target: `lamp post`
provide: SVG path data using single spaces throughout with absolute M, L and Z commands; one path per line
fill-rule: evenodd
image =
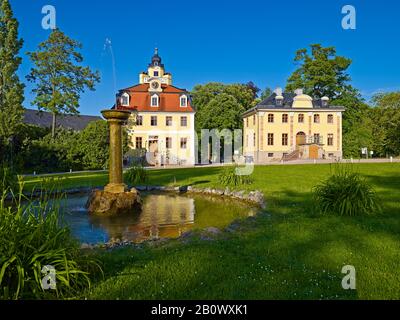
M 108 121 L 110 130 L 110 147 L 109 151 L 110 155 L 109 162 L 109 184 L 105 186 L 104 192 L 115 193 L 122 193 L 127 190 L 127 186 L 123 182 L 123 162 L 122 155 L 123 157 L 122 142 L 122 125 L 126 124 L 126 123 L 130 116 L 131 112 L 122 110 L 104 110 L 100 113 L 102 113 L 103 117 Z

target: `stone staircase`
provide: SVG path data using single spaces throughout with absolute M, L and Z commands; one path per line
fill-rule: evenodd
M 300 155 L 300 153 L 298 149 L 295 150 L 288 154 L 283 156 L 282 159 L 284 161 L 289 161 L 298 160 Z

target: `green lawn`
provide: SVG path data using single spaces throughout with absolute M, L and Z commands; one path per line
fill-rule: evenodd
M 400 299 L 400 163 L 387 164 L 354 164 L 353 169 L 360 172 L 375 188 L 383 203 L 383 214 L 371 217 L 349 217 L 321 216 L 313 212 L 311 188 L 330 174 L 330 165 L 262 166 L 255 168 L 254 185 L 246 186 L 249 190 L 259 189 L 265 193 L 269 215 L 263 214 L 254 221 L 246 221 L 239 233 L 225 234 L 217 241 L 193 241 L 185 244 L 178 240 L 155 248 L 147 247 L 141 249 L 125 248 L 107 252 L 95 252 L 104 263 L 105 279 L 95 281 L 91 291 L 81 295 L 90 299 L 304 299 Z M 218 186 L 217 177 L 220 168 L 198 168 L 194 169 L 156 170 L 150 171 L 150 183 L 156 185 L 195 185 L 199 187 Z M 103 185 L 107 179 L 106 174 L 73 175 L 62 182 L 67 187 Z M 354 265 L 357 271 L 357 291 L 344 291 L 341 286 L 341 270 L 344 265 Z M 26 186 L 29 190 L 38 183 L 37 178 L 28 178 Z

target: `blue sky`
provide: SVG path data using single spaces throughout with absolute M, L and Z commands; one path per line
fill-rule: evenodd
M 336 47 L 339 54 L 351 58 L 353 62 L 350 71 L 352 83 L 367 98 L 377 91 L 400 90 L 400 0 L 342 1 L 327 0 L 269 1 L 224 1 L 220 0 L 180 1 L 92 0 L 11 0 L 14 12 L 20 23 L 20 36 L 26 41 L 21 54 L 25 61 L 18 72 L 23 80 L 31 67 L 25 53 L 36 49 L 38 43 L 46 39 L 49 32 L 41 27 L 43 5 L 54 5 L 57 11 L 57 26 L 72 38 L 82 42 L 85 63 L 101 73 L 102 80 L 95 92 L 85 93 L 81 100 L 81 114 L 98 115 L 101 109 L 112 107 L 116 90 L 138 83 L 138 73 L 146 69 L 155 47 L 158 46 L 167 70 L 173 74 L 174 85 L 191 90 L 194 85 L 214 81 L 229 83 L 253 81 L 259 88 L 284 86 L 288 77 L 295 68 L 293 58 L 297 49 L 316 43 Z M 342 15 L 341 10 L 345 4 L 352 4 L 357 9 L 357 30 L 344 30 L 341 26 Z M 104 49 L 105 39 L 110 37 L 115 58 L 116 85 L 114 85 L 113 69 L 110 51 Z M 25 107 L 29 107 L 32 100 L 31 86 L 27 83 Z

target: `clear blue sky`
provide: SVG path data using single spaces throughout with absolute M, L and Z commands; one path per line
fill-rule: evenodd
M 336 46 L 338 53 L 354 60 L 350 70 L 353 85 L 360 89 L 363 95 L 368 98 L 376 91 L 400 90 L 400 0 L 357 0 L 339 1 L 329 0 L 231 1 L 209 0 L 194 1 L 156 0 L 96 0 L 11 0 L 15 14 L 20 22 L 20 35 L 25 42 L 22 52 L 24 62 L 19 72 L 22 78 L 29 72 L 30 64 L 25 52 L 35 50 L 39 42 L 47 38 L 49 32 L 41 28 L 41 10 L 44 5 L 53 4 L 57 11 L 57 26 L 71 37 L 82 42 L 85 64 L 101 72 L 102 80 L 95 92 L 85 93 L 81 100 L 81 113 L 98 115 L 101 109 L 113 106 L 115 93 L 112 62 L 109 50 L 104 51 L 105 40 L 110 37 L 115 57 L 116 88 L 120 89 L 138 83 L 138 73 L 146 69 L 155 46 L 159 47 L 160 53 L 167 70 L 173 74 L 174 85 L 191 90 L 194 85 L 214 81 L 229 83 L 253 81 L 261 88 L 283 86 L 294 68 L 293 58 L 296 50 L 314 43 L 321 43 L 325 46 Z M 357 30 L 343 30 L 341 26 L 341 8 L 347 4 L 355 6 L 357 13 Z M 27 85 L 25 106 L 30 107 L 32 96 Z

